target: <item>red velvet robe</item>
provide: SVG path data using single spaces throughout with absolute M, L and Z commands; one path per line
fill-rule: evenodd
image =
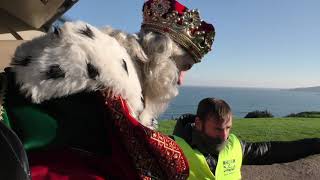
M 188 177 L 189 169 L 187 160 L 179 146 L 169 137 L 159 132 L 155 131 L 143 126 L 134 118 L 130 115 L 128 107 L 125 101 L 121 97 L 105 100 L 105 128 L 109 135 L 106 139 L 110 145 L 112 155 L 106 157 L 77 149 L 55 149 L 35 151 L 28 154 L 30 163 L 33 180 L 96 180 L 119 179 L 185 179 Z

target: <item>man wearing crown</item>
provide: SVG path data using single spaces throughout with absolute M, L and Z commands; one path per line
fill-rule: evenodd
M 16 179 L 27 179 L 31 177 L 35 180 L 49 179 L 54 180 L 67 179 L 88 180 L 121 179 L 187 179 L 189 172 L 189 165 L 181 149 L 171 138 L 154 130 L 157 124 L 156 119 L 166 108 L 171 99 L 178 94 L 178 85 L 182 84 L 184 73 L 196 63 L 200 62 L 202 57 L 210 51 L 215 33 L 213 26 L 201 20 L 197 11 L 190 10 L 175 0 L 148 0 L 143 7 L 143 21 L 140 33 L 131 35 L 111 28 L 99 29 L 82 22 L 66 23 L 61 27 L 46 35 L 25 43 L 18 47 L 11 62 L 11 67 L 7 67 L 1 78 L 1 87 L 5 87 L 3 98 L 3 122 L 15 132 L 22 142 L 24 148 L 27 152 L 29 165 L 23 153 L 19 153 L 19 144 L 12 149 L 11 156 L 17 157 L 16 168 L 25 173 Z M 7 141 L 11 148 L 13 142 Z

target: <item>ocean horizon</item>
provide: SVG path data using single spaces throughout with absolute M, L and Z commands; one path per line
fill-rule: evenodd
M 261 88 L 239 87 L 218 87 L 184 86 L 179 88 L 179 94 L 169 105 L 167 110 L 160 116 L 160 120 L 176 118 L 186 113 L 191 113 L 195 114 L 199 101 L 204 98 L 209 97 L 213 97 L 225 100 L 230 105 L 233 112 L 233 116 L 240 118 L 244 117 L 249 112 L 257 110 L 265 111 L 266 110 L 272 113 L 276 117 L 283 117 L 293 113 L 297 113 L 305 111 L 320 111 L 320 92 L 313 92 L 293 91 L 289 89 L 277 88 Z

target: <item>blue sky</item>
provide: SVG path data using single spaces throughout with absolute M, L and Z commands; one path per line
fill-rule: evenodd
M 199 9 L 202 19 L 214 24 L 216 31 L 216 36 L 213 49 L 202 61 L 201 63 L 197 64 L 187 73 L 185 83 L 187 85 L 242 87 L 292 88 L 295 87 L 320 86 L 320 0 L 243 0 L 239 1 L 233 0 L 179 0 L 190 9 Z M 135 32 L 139 31 L 141 22 L 141 11 L 144 0 L 97 0 L 93 1 L 87 0 L 80 0 L 73 8 L 68 11 L 66 15 L 70 18 L 76 20 L 82 20 L 96 26 L 104 26 L 108 25 L 129 32 Z

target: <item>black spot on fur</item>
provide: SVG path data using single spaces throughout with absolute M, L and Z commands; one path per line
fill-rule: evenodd
M 83 29 L 81 29 L 80 28 L 79 33 L 88 37 L 92 39 L 94 39 L 95 36 L 92 30 L 87 26 Z
M 11 65 L 23 66 L 27 66 L 31 62 L 32 58 L 31 56 L 28 56 L 24 58 L 16 57 L 14 57 L 12 62 Z
M 124 59 L 122 59 L 123 63 L 122 65 L 126 72 L 127 72 L 127 73 L 129 77 L 129 74 L 126 62 Z
M 47 79 L 54 79 L 63 78 L 65 77 L 65 73 L 58 64 L 54 64 L 56 65 L 51 65 L 46 73 Z
M 93 79 L 99 75 L 99 73 L 98 69 L 94 66 L 92 64 L 88 63 L 87 65 L 87 69 L 89 78 Z
M 60 36 L 61 32 L 61 29 L 60 28 L 55 26 L 54 29 L 53 33 L 58 36 Z
M 143 104 L 144 109 L 145 107 L 145 101 L 143 97 L 141 97 L 141 101 Z

